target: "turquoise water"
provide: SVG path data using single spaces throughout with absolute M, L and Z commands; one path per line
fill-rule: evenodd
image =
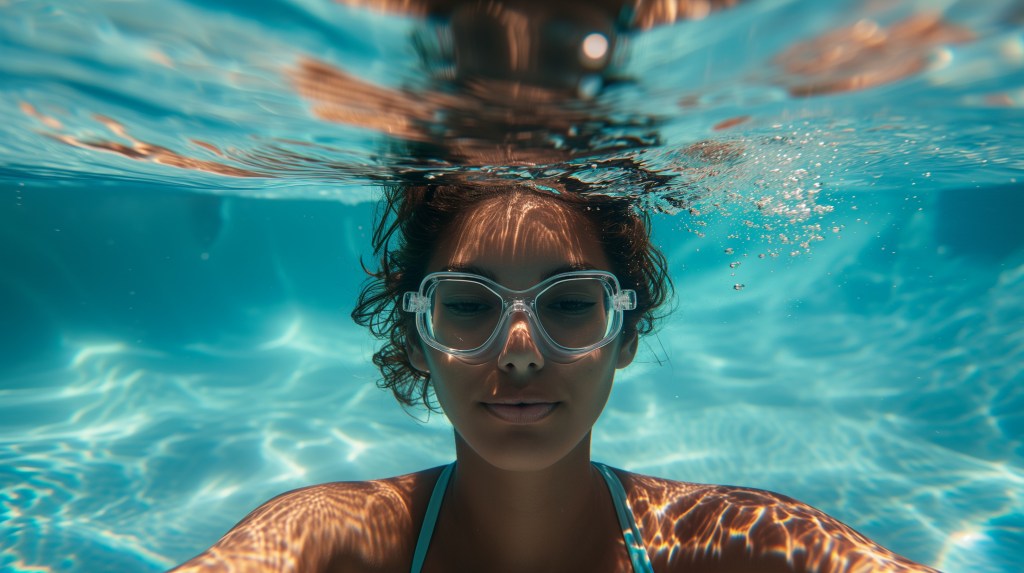
M 950 572 L 1015 572 L 1024 553 L 1024 234 L 1021 227 L 1024 126 L 1024 18 L 1013 2 L 817 3 L 806 1 L 751 2 L 703 18 L 630 35 L 616 64 L 626 81 L 596 93 L 590 103 L 604 122 L 572 132 L 540 131 L 541 148 L 579 147 L 550 161 L 503 166 L 476 159 L 412 156 L 414 137 L 391 134 L 366 120 L 340 122 L 300 88 L 301 62 L 314 58 L 374 85 L 413 95 L 396 104 L 396 116 L 422 113 L 411 101 L 432 104 L 426 131 L 448 122 L 454 105 L 440 96 L 408 39 L 421 32 L 421 20 L 311 1 L 190 3 L 161 0 L 143 5 L 122 2 L 4 3 L 0 31 L 0 318 L 0 571 L 160 571 L 201 551 L 264 499 L 318 481 L 380 478 L 444 463 L 454 457 L 450 427 L 442 416 L 413 418 L 374 385 L 373 341 L 347 318 L 359 287 L 378 182 L 465 172 L 532 181 L 568 174 L 611 192 L 632 193 L 656 214 L 655 237 L 668 255 L 678 291 L 674 314 L 642 347 L 637 363 L 622 372 L 594 436 L 594 458 L 630 470 L 683 480 L 743 485 L 779 491 L 821 508 L 892 550 Z M 863 66 L 810 75 L 786 70 L 777 57 L 797 43 L 867 21 L 881 25 L 891 51 L 875 45 Z M 929 7 L 945 25 L 911 34 L 912 16 Z M 848 90 L 850 76 L 879 83 Z

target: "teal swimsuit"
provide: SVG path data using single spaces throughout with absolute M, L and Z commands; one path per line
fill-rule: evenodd
M 649 557 L 643 545 L 640 531 L 626 497 L 625 491 L 620 481 L 610 468 L 601 463 L 592 463 L 603 477 L 611 494 L 634 573 L 654 573 Z M 455 464 L 454 462 L 444 468 L 436 483 L 429 501 L 414 553 L 411 569 L 411 573 L 420 573 L 426 555 L 446 489 Z

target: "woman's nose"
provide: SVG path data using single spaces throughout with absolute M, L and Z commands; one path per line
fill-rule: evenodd
M 498 368 L 508 373 L 517 373 L 524 374 L 531 371 L 537 371 L 544 367 L 545 361 L 536 344 L 526 314 L 518 311 L 512 318 L 509 328 L 509 332 L 501 352 L 498 357 Z

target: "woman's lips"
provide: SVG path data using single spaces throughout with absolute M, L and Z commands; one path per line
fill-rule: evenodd
M 527 424 L 537 422 L 548 416 L 557 406 L 558 402 L 542 402 L 540 403 L 520 403 L 514 404 L 484 403 L 484 407 L 494 416 L 506 422 L 516 424 Z

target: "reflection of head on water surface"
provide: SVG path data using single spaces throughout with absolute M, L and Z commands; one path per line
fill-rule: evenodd
M 680 20 L 701 18 L 716 9 L 735 5 L 736 0 L 684 2 L 552 2 L 520 0 L 468 2 L 389 2 L 364 4 L 375 9 L 417 15 L 426 18 L 412 39 L 430 83 L 415 90 L 388 89 L 366 83 L 346 71 L 312 58 L 301 61 L 291 74 L 296 89 L 313 103 L 313 111 L 321 119 L 372 128 L 404 140 L 408 148 L 398 154 L 456 168 L 479 167 L 521 167 L 541 186 L 571 178 L 578 166 L 565 163 L 578 158 L 595 158 L 660 144 L 656 116 L 618 113 L 594 100 L 607 87 L 631 81 L 622 74 L 626 38 L 630 32 Z M 634 162 L 627 167 L 648 186 L 663 183 L 662 176 Z M 451 176 L 443 169 L 432 177 Z M 417 174 L 405 172 L 411 183 Z M 619 164 L 630 161 L 620 155 Z

